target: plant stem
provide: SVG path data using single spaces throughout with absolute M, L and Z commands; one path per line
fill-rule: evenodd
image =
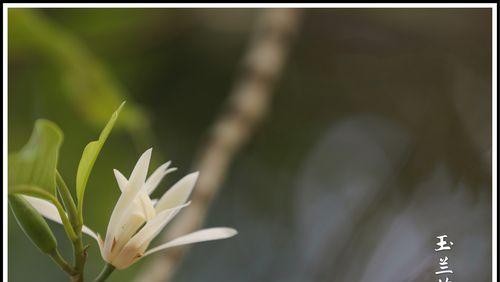
M 87 254 L 86 252 L 86 248 L 83 246 L 82 235 L 80 231 L 78 237 L 74 242 L 73 240 L 74 260 L 74 268 L 76 273 L 71 277 L 71 281 L 76 282 L 83 282 L 84 280 L 84 266 L 86 259 Z
M 94 282 L 102 282 L 106 280 L 111 274 L 115 269 L 115 267 L 108 263 L 106 263 L 103 269 L 96 279 L 95 278 Z
M 67 216 L 63 207 L 56 197 L 52 196 L 50 199 L 51 201 L 56 207 L 58 211 L 59 215 L 61 219 L 66 232 L 70 240 L 74 242 L 74 241 L 78 239 L 78 236 L 77 236 L 73 227 Z
M 54 249 L 49 255 L 53 260 L 62 270 L 71 275 L 74 275 L 75 271 L 61 255 L 58 250 L 59 249 Z
M 84 267 L 86 259 L 86 251 L 83 245 L 81 228 L 82 230 L 82 222 L 80 219 L 75 203 L 71 194 L 64 180 L 57 170 L 56 177 L 57 187 L 60 195 L 65 207 L 68 214 L 69 220 L 74 231 L 76 236 L 71 240 L 73 244 L 74 258 L 74 272 L 71 276 L 71 281 L 76 282 L 84 282 Z
M 79 225 L 81 225 L 79 219 L 76 206 L 70 191 L 61 175 L 60 175 L 59 171 L 56 171 L 56 181 L 58 190 L 67 212 L 69 217 L 70 222 L 72 223 L 73 229 L 77 232 L 79 229 Z
M 81 228 L 82 230 L 82 221 L 78 213 L 75 203 L 71 194 L 64 180 L 57 170 L 56 177 L 57 187 L 60 195 L 65 207 L 68 214 L 69 220 L 74 231 L 76 236 L 71 240 L 73 244 L 74 258 L 74 274 L 71 275 L 71 281 L 76 282 L 84 282 L 84 267 L 86 259 L 86 250 L 83 245 Z

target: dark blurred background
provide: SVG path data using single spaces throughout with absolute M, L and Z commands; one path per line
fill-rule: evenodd
M 239 230 L 239 235 L 231 240 L 195 245 L 187 255 L 175 277 L 176 281 L 435 281 L 438 264 L 435 248 L 436 236 L 446 234 L 455 244 L 449 258 L 455 281 L 491 281 L 491 9 L 305 9 L 300 14 L 300 22 L 284 68 L 276 85 L 269 113 L 243 150 L 236 155 L 207 219 L 206 226 L 231 226 Z M 96 137 L 111 113 L 122 100 L 127 100 L 126 109 L 99 157 L 87 189 L 85 214 L 86 224 L 102 234 L 119 192 L 112 174 L 112 167 L 129 174 L 139 154 L 151 146 L 157 162 L 171 159 L 180 170 L 162 182 L 159 194 L 188 171 L 194 158 L 238 77 L 242 59 L 261 9 L 9 9 L 8 151 L 17 150 L 25 143 L 37 118 L 47 118 L 58 123 L 66 135 L 58 168 L 72 187 L 78 162 L 85 144 Z M 9 213 L 9 281 L 57 281 L 66 279 L 53 263 L 34 248 Z M 114 273 L 109 281 L 128 281 L 146 267 L 153 255 L 126 270 Z M 87 278 L 93 278 L 103 264 L 96 245 L 91 242 Z M 71 255 L 71 249 L 60 226 L 51 224 L 66 255 Z

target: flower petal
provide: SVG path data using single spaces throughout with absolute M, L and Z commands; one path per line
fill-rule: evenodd
M 162 178 L 173 171 L 177 170 L 177 168 L 172 168 L 168 169 L 168 168 L 172 161 L 168 161 L 170 162 L 165 163 L 156 169 L 146 181 L 145 184 L 147 186 L 145 189 L 149 195 L 155 190 Z M 114 174 L 120 189 L 123 193 L 123 190 L 126 186 L 128 182 L 127 178 L 118 170 L 114 169 Z
M 138 197 L 134 200 L 133 204 L 137 206 L 138 210 L 139 208 L 143 211 L 144 217 L 147 220 L 151 219 L 155 214 L 154 204 L 149 197 L 144 191 L 140 191 Z M 113 170 L 116 178 L 119 187 L 123 194 L 124 189 L 128 185 L 128 181 L 124 175 L 119 171 L 115 169 Z M 142 187 L 141 190 L 147 190 L 147 185 L 146 187 Z
M 146 181 L 144 185 L 141 189 L 147 192 L 141 192 L 137 200 L 133 200 L 138 202 L 137 204 L 143 209 L 144 217 L 148 220 L 155 216 L 156 212 L 155 211 L 154 204 L 148 196 L 150 194 L 155 190 L 159 183 L 165 175 L 176 170 L 176 168 L 167 169 L 171 163 L 171 161 L 165 163 L 156 169 L 153 173 Z M 117 182 L 120 189 L 122 193 L 128 184 L 128 180 L 121 172 L 116 169 L 113 170 Z
M 127 220 L 122 222 L 115 237 L 113 237 L 115 241 L 112 246 L 110 253 L 107 253 L 106 258 L 110 261 L 114 260 L 117 255 L 121 252 L 123 248 L 134 234 L 139 230 L 146 220 L 141 212 L 137 212 L 132 214 L 127 215 Z
M 153 218 L 156 214 L 155 210 L 154 205 L 150 198 L 145 192 L 141 192 L 139 196 L 135 201 L 138 201 L 139 204 L 146 220 L 149 220 Z
M 146 180 L 147 175 L 150 161 L 151 158 L 152 148 L 150 148 L 143 153 L 137 162 L 136 165 L 133 170 L 129 179 L 128 186 L 131 187 L 136 187 L 137 184 L 143 185 Z
M 203 229 L 177 238 L 173 240 L 158 246 L 147 251 L 144 255 L 145 256 L 149 255 L 156 252 L 169 248 L 182 245 L 214 240 L 224 239 L 229 238 L 237 234 L 237 232 L 235 229 L 224 227 L 213 228 Z
M 60 224 L 63 224 L 58 211 L 56 207 L 51 203 L 45 200 L 29 196 L 24 196 L 25 199 L 44 217 Z M 98 241 L 98 237 L 96 233 L 86 226 L 82 226 L 82 232 L 90 236 Z
M 118 184 L 120 190 L 123 194 L 123 192 L 126 187 L 128 183 L 128 181 L 124 175 L 119 171 L 117 169 L 113 169 L 114 174 Z
M 123 216 L 142 190 L 147 174 L 152 149 L 148 149 L 145 153 L 142 154 L 137 163 L 123 192 L 117 202 L 112 213 L 108 226 L 105 242 L 105 246 L 104 249 L 106 254 L 110 254 L 117 233 L 122 220 Z
M 182 205 L 178 206 L 174 208 L 165 210 L 156 215 L 153 219 L 149 220 L 140 231 L 135 234 L 128 242 L 123 248 L 132 247 L 138 248 L 143 247 L 144 251 L 147 247 L 151 241 L 164 227 L 181 209 L 189 205 L 189 202 Z
M 199 176 L 199 172 L 195 172 L 187 175 L 172 186 L 161 198 L 158 202 L 155 207 L 157 213 L 180 205 L 186 202 L 194 187 Z
M 171 169 L 167 169 L 171 163 L 171 161 L 168 161 L 159 167 L 150 175 L 146 181 L 145 185 L 148 186 L 144 189 L 146 190 L 148 195 L 152 193 L 154 191 L 165 175 L 171 172 L 176 170 L 175 168 Z

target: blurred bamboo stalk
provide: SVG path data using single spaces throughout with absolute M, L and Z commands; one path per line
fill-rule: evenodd
M 255 128 L 263 119 L 268 111 L 275 85 L 282 71 L 292 39 L 298 28 L 299 20 L 299 11 L 295 9 L 268 9 L 262 11 L 257 20 L 248 49 L 243 59 L 242 72 L 228 98 L 227 108 L 223 111 L 215 122 L 209 134 L 208 141 L 201 146 L 200 153 L 194 163 L 193 167 L 201 172 L 197 185 L 192 196 L 192 204 L 173 223 L 161 240 L 165 241 L 201 228 L 208 211 L 210 204 L 223 183 L 231 161 L 239 150 L 248 142 Z M 159 281 L 170 281 L 182 260 L 187 247 L 179 247 L 158 255 L 145 268 L 137 277 L 136 281 L 152 282 Z

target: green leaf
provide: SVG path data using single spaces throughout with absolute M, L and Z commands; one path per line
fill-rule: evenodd
M 33 243 L 36 246 L 44 253 L 51 253 L 57 246 L 57 241 L 50 228 L 45 220 L 33 206 L 20 195 L 11 195 L 9 197 L 9 205 L 17 221 L 24 232 Z
M 46 200 L 50 202 L 55 198 L 55 196 L 37 186 L 20 184 L 22 185 L 14 185 L 10 187 L 9 191 L 9 195 L 21 194 L 29 196 L 35 197 Z
M 100 151 L 116 121 L 119 114 L 125 102 L 123 102 L 117 110 L 113 114 L 104 128 L 101 133 L 98 140 L 93 141 L 87 144 L 87 145 L 84 149 L 78 168 L 76 180 L 76 187 L 78 203 L 78 211 L 80 218 L 82 217 L 83 201 L 86 185 L 94 164 L 98 156 Z
M 20 185 L 32 186 L 36 186 L 52 195 L 56 195 L 56 173 L 59 151 L 63 138 L 63 133 L 57 125 L 47 120 L 40 119 L 36 121 L 32 134 L 27 144 L 18 152 L 9 155 L 8 167 L 9 185 L 9 191 Z

